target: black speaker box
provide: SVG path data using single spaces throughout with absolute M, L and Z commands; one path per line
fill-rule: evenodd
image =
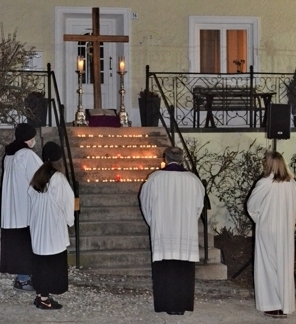
M 289 139 L 290 137 L 291 119 L 291 105 L 285 104 L 270 104 L 267 112 L 268 116 L 267 121 L 267 138 L 272 139 Z

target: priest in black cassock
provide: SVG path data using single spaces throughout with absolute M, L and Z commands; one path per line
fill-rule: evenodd
M 152 270 L 154 305 L 155 312 L 166 312 L 171 315 L 183 315 L 185 311 L 194 311 L 195 263 L 199 261 L 198 226 L 198 220 L 202 211 L 205 193 L 204 186 L 197 176 L 182 167 L 183 155 L 182 149 L 175 147 L 169 147 L 165 149 L 164 154 L 166 165 L 163 169 L 156 171 L 151 174 L 143 185 L 140 194 L 140 199 L 142 211 L 145 219 L 150 228 L 150 233 L 152 252 Z

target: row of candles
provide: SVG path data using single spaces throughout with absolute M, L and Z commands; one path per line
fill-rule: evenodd
M 85 72 L 84 71 L 84 57 L 82 56 L 78 56 L 77 59 L 77 71 L 81 73 Z M 119 57 L 118 60 L 118 71 L 121 73 L 125 73 L 125 58 L 123 57 Z
M 158 146 L 156 145 L 80 145 L 80 148 L 155 148 Z
M 158 167 L 110 167 L 112 168 L 108 167 L 109 168 L 105 167 L 100 168 L 98 167 L 84 167 L 83 169 L 86 171 L 112 171 L 121 170 L 125 171 L 144 170 L 157 170 L 160 168 Z
M 83 134 L 79 134 L 76 136 L 84 138 L 85 137 L 101 137 L 99 138 L 106 137 L 112 138 L 114 137 L 123 138 L 121 137 L 126 138 L 133 138 L 146 137 L 146 138 L 150 136 L 146 134 L 147 135 L 131 135 L 133 134 L 125 135 L 127 134 L 121 135 L 109 135 L 111 134 L 106 135 L 102 135 L 100 134 L 95 136 L 92 134 L 87 134 L 89 135 Z
M 155 159 L 159 157 L 155 156 L 122 156 L 119 154 L 115 156 L 109 156 L 111 155 L 105 156 L 88 156 L 85 158 L 90 159 Z
M 115 166 L 111 167 L 89 167 L 85 166 L 82 168 L 86 171 L 108 171 L 121 170 L 125 171 L 132 170 L 159 170 L 159 167 L 141 167 L 143 166 L 135 167 L 119 167 Z M 166 166 L 165 162 L 161 162 L 160 168 L 162 169 Z
M 92 181 L 94 182 L 106 182 L 104 183 L 108 182 L 112 183 L 113 182 L 143 182 L 147 179 L 133 179 L 127 178 L 129 179 L 123 179 L 119 176 L 118 176 L 114 179 L 101 179 L 103 180 L 96 179 Z M 87 179 L 87 182 L 90 183 L 91 181 L 90 179 Z
M 138 167 L 120 168 L 115 167 L 109 168 L 96 168 L 84 167 L 85 172 L 86 171 L 119 171 L 121 170 L 126 171 L 133 170 L 131 171 L 138 170 L 149 170 L 154 171 L 160 169 L 157 167 Z M 128 179 L 122 178 L 122 176 L 118 174 L 117 174 L 114 179 L 102 179 L 101 182 L 141 182 L 145 181 L 145 179 L 139 178 L 131 179 L 133 178 L 126 178 Z M 161 162 L 161 164 L 160 168 L 162 169 L 166 166 L 165 162 Z M 95 178 L 94 182 L 100 182 L 100 180 Z M 87 182 L 91 182 L 91 180 L 87 178 Z

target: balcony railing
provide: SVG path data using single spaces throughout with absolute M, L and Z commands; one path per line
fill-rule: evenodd
M 174 115 L 180 128 L 194 128 L 207 127 L 230 128 L 256 128 L 265 127 L 267 110 L 270 103 L 288 104 L 287 90 L 294 74 L 292 73 L 270 73 L 254 72 L 251 66 L 249 73 L 220 74 L 182 73 L 174 72 L 170 73 L 164 72 L 151 72 L 148 65 L 146 68 L 146 87 L 151 91 L 158 93 L 162 97 L 161 110 L 162 116 L 166 119 L 170 119 L 169 113 L 166 104 L 174 110 Z M 291 114 L 291 125 L 293 125 L 293 117 Z

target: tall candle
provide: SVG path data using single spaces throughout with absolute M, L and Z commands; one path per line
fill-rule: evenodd
M 119 72 L 124 73 L 125 71 L 125 64 L 124 57 L 119 57 Z
M 161 162 L 161 169 L 163 169 L 166 165 L 166 163 L 165 162 Z
M 83 72 L 84 68 L 84 58 L 82 56 L 78 56 L 77 61 L 77 69 L 79 72 Z

